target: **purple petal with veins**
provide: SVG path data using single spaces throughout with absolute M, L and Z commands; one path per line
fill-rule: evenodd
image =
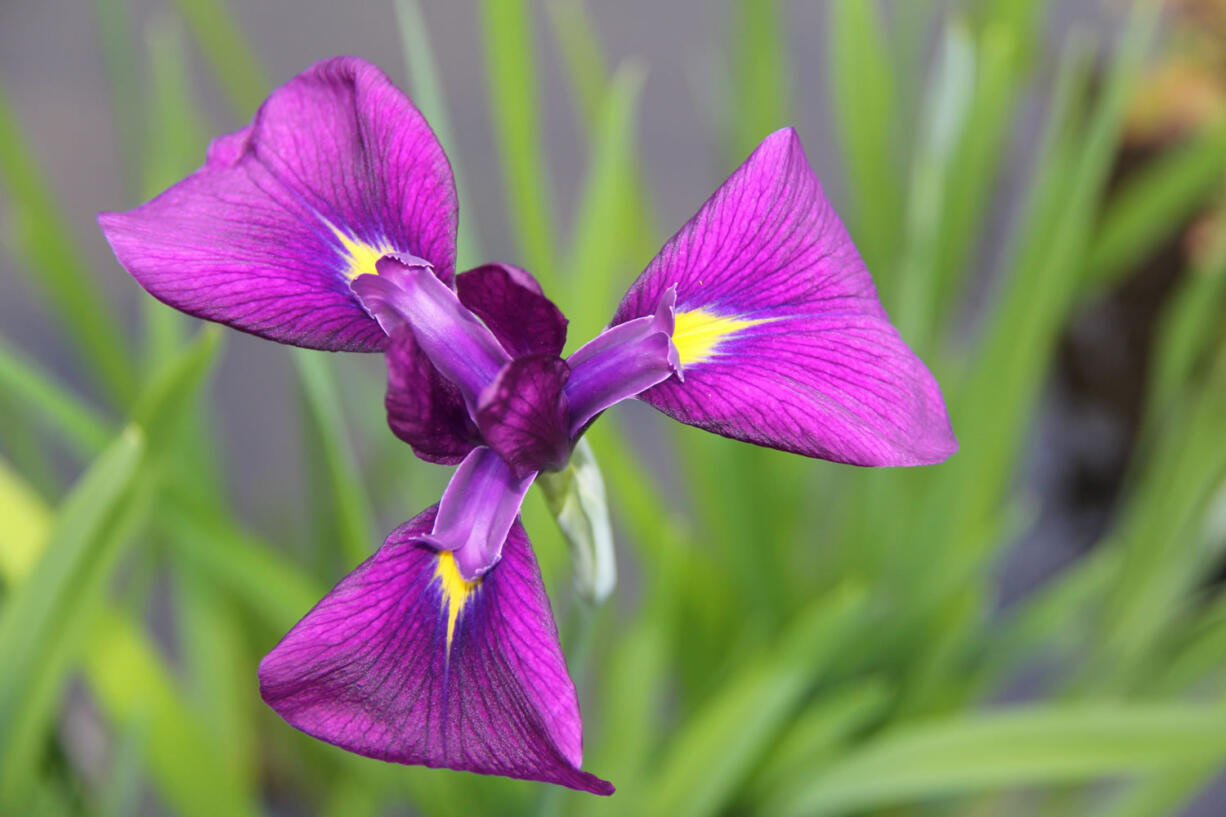
M 380 550 L 344 579 L 290 631 L 259 665 L 260 688 L 264 700 L 294 727 L 344 749 L 385 761 L 447 768 L 547 782 L 604 795 L 613 793 L 611 784 L 579 769 L 582 759 L 580 714 L 538 568 L 521 524 L 515 523 L 507 537 L 500 564 L 476 582 L 466 582 L 458 575 L 450 553 L 436 551 L 421 540 L 436 522 L 432 507 L 393 532 Z
M 555 470 L 565 466 L 570 454 L 569 413 L 564 388 L 570 373 L 568 365 L 554 354 L 538 354 L 516 358 L 506 365 L 482 397 L 477 419 L 482 438 L 508 465 L 515 476 L 521 477 L 543 470 Z
M 536 280 L 524 270 L 507 264 L 488 264 L 458 275 L 455 281 L 459 300 L 480 318 L 499 340 L 505 350 L 513 356 L 536 354 L 561 355 L 566 340 L 567 320 L 556 306 L 545 296 Z
M 427 260 L 444 280 L 450 281 L 454 271 L 457 207 L 453 176 L 446 157 L 422 115 L 377 67 L 356 58 L 342 57 L 320 62 L 271 94 L 248 127 L 213 141 L 205 166 L 149 202 L 129 212 L 99 214 L 99 224 L 121 264 L 156 298 L 182 311 L 283 343 L 328 350 L 375 351 L 385 347 L 386 335 L 359 304 L 348 286 L 353 277 L 374 271 L 376 258 L 387 252 L 407 253 Z
M 940 462 L 957 449 L 940 389 L 929 371 L 899 337 L 879 301 L 870 275 L 806 159 L 795 132 L 788 128 L 771 135 L 668 243 L 629 290 L 613 321 L 621 325 L 651 312 L 666 289 L 677 286 L 676 324 L 672 336 L 686 377 L 664 381 L 643 393 L 641 398 L 676 419 L 725 436 L 811 456 L 860 465 L 913 465 Z
M 411 328 L 418 346 L 440 373 L 457 386 L 471 415 L 476 416 L 480 395 L 510 358 L 489 329 L 471 312 L 461 304 L 454 291 L 417 260 L 388 255 L 377 261 L 378 275 L 362 275 L 352 283 L 352 288 L 366 307 L 387 327 L 406 324 Z
M 500 456 L 490 448 L 483 446 L 474 449 L 463 460 L 453 475 L 443 494 L 433 528 L 424 539 L 437 548 L 453 552 L 461 576 L 468 580 L 474 580 L 498 563 L 505 538 L 518 514 L 524 497 L 536 475 L 535 471 L 517 477 Z

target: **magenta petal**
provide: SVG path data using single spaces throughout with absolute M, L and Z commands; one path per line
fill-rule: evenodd
M 929 371 L 900 338 L 879 302 L 870 275 L 806 159 L 794 131 L 787 129 L 772 134 L 666 245 L 631 288 L 616 313 L 616 325 L 651 313 L 666 288 L 677 286 L 675 341 L 685 380 L 670 379 L 642 393 L 641 398 L 677 420 L 733 438 L 816 457 L 861 465 L 913 465 L 940 462 L 957 449 L 939 387 Z
M 479 443 L 480 435 L 468 412 L 459 389 L 439 373 L 418 345 L 412 331 L 406 325 L 393 332 L 386 354 L 388 385 L 385 400 L 389 426 L 396 436 L 410 445 L 417 456 L 427 461 L 444 464 L 457 464 Z
M 543 470 L 556 470 L 565 466 L 570 454 L 569 413 L 567 400 L 563 390 L 570 373 L 568 365 L 554 354 L 539 354 L 517 358 L 508 363 L 482 396 L 477 421 L 483 439 L 508 465 L 516 476 L 520 477 Z
M 487 264 L 456 276 L 456 288 L 460 301 L 484 322 L 512 356 L 539 354 L 560 355 L 565 344 L 568 322 L 559 309 L 544 295 L 538 282 L 524 270 L 507 264 Z
M 457 203 L 451 170 L 443 151 L 421 114 L 378 68 L 355 58 L 334 58 L 317 64 L 271 94 L 248 127 L 213 141 L 205 166 L 146 204 L 125 213 L 101 213 L 99 223 L 121 264 L 154 296 L 180 310 L 280 342 L 320 349 L 371 351 L 384 347 L 386 337 L 349 291 L 350 278 L 373 269 L 375 258 L 386 252 L 405 252 L 429 261 L 446 281 L 454 272 Z
M 380 550 L 344 579 L 284 637 L 259 665 L 262 698 L 293 727 L 347 750 L 378 759 L 548 782 L 607 796 L 614 790 L 610 784 L 582 770 L 581 722 L 574 686 L 568 675 L 548 601 L 525 531 L 518 523 L 510 530 L 499 566 L 477 582 L 466 583 L 456 575 L 451 555 L 425 546 L 419 537 L 434 525 L 435 508 L 430 508 L 393 532 Z

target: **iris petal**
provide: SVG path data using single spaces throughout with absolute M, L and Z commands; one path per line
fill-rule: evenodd
M 641 398 L 675 419 L 725 436 L 811 456 L 860 465 L 915 465 L 942 461 L 957 449 L 939 387 L 931 374 L 897 334 L 880 303 L 870 275 L 812 171 L 795 132 L 788 128 L 771 135 L 668 243 L 629 290 L 613 321 L 620 325 L 650 313 L 666 288 L 677 286 L 676 328 L 673 334 L 685 379 L 669 379 L 642 393 Z
M 386 353 L 388 380 L 385 402 L 389 426 L 395 435 L 410 445 L 417 456 L 429 462 L 453 465 L 458 463 L 479 443 L 480 437 L 477 427 L 470 417 L 459 389 L 439 373 L 418 345 L 411 329 L 404 325 L 393 332 Z
M 683 374 L 677 350 L 671 340 L 674 330 L 674 313 L 675 291 L 670 286 L 659 297 L 654 314 L 620 323 L 605 330 L 570 356 L 567 361 L 572 373 L 566 385 L 566 395 L 569 401 L 571 434 L 576 437 L 599 413 L 621 401 L 636 396 L 658 383 Z
M 424 545 L 420 537 L 434 525 L 435 508 L 430 508 L 393 532 L 381 549 L 342 581 L 292 629 L 261 663 L 259 675 L 263 699 L 292 725 L 310 735 L 359 754 L 397 763 L 426 765 L 554 783 L 600 794 L 612 794 L 612 785 L 582 770 L 581 723 L 574 686 L 569 677 L 541 577 L 522 526 L 516 523 L 509 532 L 498 567 L 474 583 L 455 576 L 450 555 Z
M 441 374 L 457 386 L 472 416 L 476 415 L 480 396 L 510 358 L 490 330 L 469 310 L 463 306 L 453 290 L 436 277 L 430 269 L 411 257 L 388 254 L 377 261 L 377 275 L 363 275 L 353 281 L 352 288 L 364 304 L 386 329 L 391 330 L 402 325 L 410 327 L 421 350 Z
M 373 351 L 385 347 L 386 335 L 354 299 L 348 283 L 357 274 L 373 271 L 374 260 L 387 251 L 403 252 L 426 259 L 445 281 L 454 274 L 457 202 L 451 169 L 441 148 L 421 114 L 378 68 L 355 58 L 337 58 L 317 64 L 273 93 L 246 128 L 213 141 L 205 166 L 151 201 L 126 213 L 101 213 L 99 223 L 121 264 L 155 297 L 187 313 L 284 343 L 330 350 Z
M 508 465 L 517 477 L 544 470 L 560 469 L 565 466 L 570 454 L 569 413 L 564 387 L 570 373 L 567 364 L 555 355 L 539 354 L 516 358 L 506 365 L 483 395 L 477 417 L 482 438 Z
M 456 287 L 459 300 L 480 318 L 512 356 L 535 354 L 560 355 L 565 344 L 568 322 L 559 309 L 543 294 L 540 286 L 532 276 L 522 269 L 506 264 L 488 264 L 457 275 Z
M 453 551 L 460 574 L 470 581 L 491 569 L 499 561 L 504 540 L 518 516 L 523 499 L 537 473 L 533 471 L 516 476 L 498 453 L 483 445 L 469 453 L 454 473 L 442 496 L 433 528 L 425 539 L 438 549 Z

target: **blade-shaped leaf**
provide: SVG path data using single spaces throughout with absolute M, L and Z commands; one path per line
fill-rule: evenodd
M 49 182 L 40 172 L 39 164 L 19 127 L 21 118 L 11 104 L 4 88 L 0 85 L 0 191 L 7 195 L 9 222 L 7 227 L 14 251 L 34 287 L 40 291 L 64 330 L 76 343 L 79 352 L 89 363 L 89 371 L 116 405 L 125 405 L 135 391 L 135 376 L 127 351 L 128 345 L 117 319 L 84 259 L 71 229 L 54 200 Z
M 540 119 L 539 87 L 535 59 L 536 51 L 532 16 L 528 0 L 483 0 L 480 4 L 488 92 L 505 189 L 506 210 L 512 235 L 526 266 L 550 289 L 556 283 L 554 255 L 558 246 L 552 206 L 552 193 Z
M 83 458 L 92 458 L 111 439 L 111 431 L 105 421 L 86 403 L 33 364 L 25 360 L 4 341 L 0 339 L 0 387 L 10 396 L 26 404 Z
M 896 729 L 842 759 L 793 791 L 782 793 L 768 814 L 816 817 L 947 796 L 1034 785 L 1069 783 L 1178 767 L 1226 756 L 1226 707 L 1133 704 L 1121 705 L 1037 706 Z
M 29 577 L 18 586 L 0 615 L 0 654 L 5 655 L 5 672 L 0 675 L 0 807 L 0 812 L 16 809 L 37 759 L 39 742 L 46 729 L 67 670 L 86 628 L 95 617 L 97 604 L 127 537 L 122 518 L 133 501 L 145 447 L 143 433 L 131 426 L 89 467 L 57 511 L 47 545 Z

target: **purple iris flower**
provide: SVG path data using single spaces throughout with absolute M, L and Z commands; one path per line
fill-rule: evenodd
M 581 719 L 541 577 L 518 514 L 522 499 L 537 474 L 564 468 L 580 435 L 604 409 L 635 396 L 676 419 L 739 440 L 839 462 L 873 466 L 935 464 L 957 449 L 937 383 L 890 324 L 859 254 L 825 196 L 792 129 L 771 134 L 671 240 L 628 291 L 608 329 L 564 359 L 567 321 L 528 272 L 496 263 L 455 274 L 457 200 L 450 164 L 422 115 L 378 68 L 351 57 L 321 62 L 273 93 L 246 128 L 213 141 L 204 167 L 136 210 L 98 217 L 118 259 L 153 296 L 185 312 L 284 343 L 318 349 L 385 352 L 389 372 L 386 403 L 390 426 L 422 459 L 458 466 L 440 501 L 394 531 L 375 554 L 339 583 L 262 661 L 259 674 L 263 698 L 291 725 L 338 746 L 384 760 L 545 781 L 602 794 L 612 793 L 611 784 L 581 770 Z

